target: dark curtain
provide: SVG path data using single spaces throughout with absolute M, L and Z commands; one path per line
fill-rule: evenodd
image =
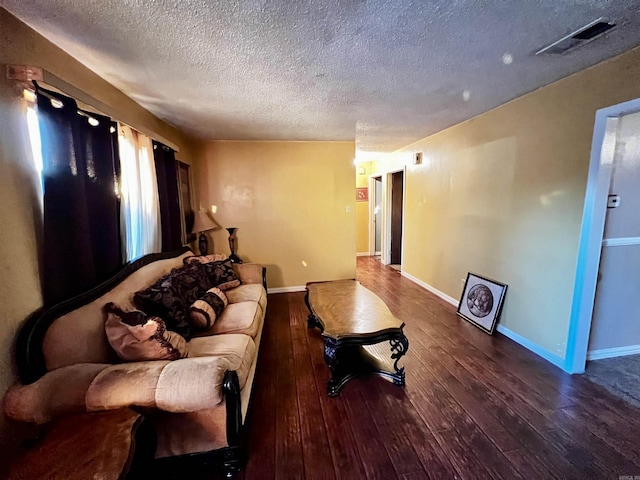
M 162 250 L 163 252 L 176 250 L 182 246 L 179 191 L 175 155 L 175 151 L 159 142 L 153 141 L 155 163 L 158 187 L 162 235 Z
M 116 272 L 122 264 L 120 250 L 119 201 L 116 190 L 119 168 L 116 124 L 107 117 L 94 114 L 86 115 L 80 114 L 75 100 L 62 95 L 38 88 L 38 115 L 42 147 L 44 198 L 44 228 L 43 293 L 45 305 L 50 305 L 80 293 L 96 285 Z M 95 125 L 90 125 L 88 116 L 98 121 Z

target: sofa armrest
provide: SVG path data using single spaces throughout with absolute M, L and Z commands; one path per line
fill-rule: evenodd
M 233 267 L 242 284 L 258 284 L 262 283 L 265 289 L 267 288 L 266 283 L 266 268 L 260 264 L 254 263 L 245 263 L 241 264 L 233 264 Z
M 111 366 L 107 364 L 83 363 L 66 366 L 47 373 L 35 382 L 28 385 L 17 384 L 11 387 L 5 395 L 3 402 L 4 410 L 7 416 L 15 420 L 40 424 L 45 423 L 58 416 L 76 413 L 86 412 L 85 395 L 92 381 L 104 370 Z
M 155 361 L 135 362 L 113 365 L 99 373 L 91 384 L 86 395 L 87 409 L 91 411 L 106 410 L 134 406 L 154 408 L 169 412 L 193 412 L 212 408 L 223 402 L 223 383 L 225 374 L 229 369 L 229 361 L 221 357 L 210 356 L 179 359 L 174 361 Z

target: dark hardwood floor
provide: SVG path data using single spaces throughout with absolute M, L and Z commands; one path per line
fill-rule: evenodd
M 378 376 L 350 380 L 338 398 L 329 398 L 325 389 L 330 374 L 323 358 L 323 342 L 319 331 L 307 329 L 304 293 L 270 295 L 248 427 L 248 464 L 238 479 L 297 479 L 423 478 L 590 479 L 640 475 L 640 411 L 582 376 L 570 376 L 498 333 L 491 337 L 457 317 L 454 308 L 371 257 L 359 257 L 358 280 L 381 297 L 397 317 L 406 323 L 405 331 L 411 346 L 403 359 L 406 370 L 406 387 L 398 387 Z

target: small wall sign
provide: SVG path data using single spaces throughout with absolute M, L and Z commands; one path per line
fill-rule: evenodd
M 361 188 L 356 188 L 356 201 L 368 201 L 368 187 L 359 187 Z

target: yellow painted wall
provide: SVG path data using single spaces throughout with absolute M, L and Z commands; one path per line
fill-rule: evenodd
M 463 279 L 470 270 L 509 284 L 501 324 L 562 359 L 565 355 L 577 257 L 577 251 L 595 114 L 598 109 L 640 97 L 640 48 L 623 55 L 540 89 L 484 114 L 403 148 L 377 164 L 373 170 L 385 171 L 407 164 L 404 251 L 404 271 L 456 299 L 460 297 Z M 412 153 L 425 152 L 422 166 L 411 165 Z
M 359 253 L 369 253 L 369 201 L 356 201 L 356 251 Z M 363 162 L 356 166 L 356 187 L 365 187 L 369 188 L 370 170 L 370 162 Z M 360 169 L 364 169 L 364 173 L 360 173 Z M 369 191 L 368 193 L 370 197 L 373 193 Z
M 25 64 L 42 67 L 76 87 L 117 110 L 128 112 L 128 118 L 154 131 L 181 147 L 180 158 L 190 163 L 189 142 L 181 133 L 144 110 L 136 103 L 0 7 L 0 60 L 1 65 L 0 86 L 0 273 L 0 396 L 16 380 L 14 344 L 18 329 L 29 314 L 41 306 L 38 253 L 39 249 L 40 211 L 36 174 L 32 164 L 23 103 L 14 85 L 5 78 L 5 64 Z M 15 446 L 24 428 L 0 416 L 0 450 L 9 455 L 11 445 Z
M 238 226 L 238 254 L 245 262 L 259 262 L 267 266 L 269 288 L 303 286 L 308 282 L 346 278 L 355 278 L 355 208 L 354 167 L 353 162 L 355 147 L 353 142 L 229 142 L 205 143 L 195 166 L 198 195 L 201 207 L 217 206 L 216 221 L 224 227 Z M 209 249 L 218 252 L 229 252 L 226 231 L 214 232 L 214 247 Z

